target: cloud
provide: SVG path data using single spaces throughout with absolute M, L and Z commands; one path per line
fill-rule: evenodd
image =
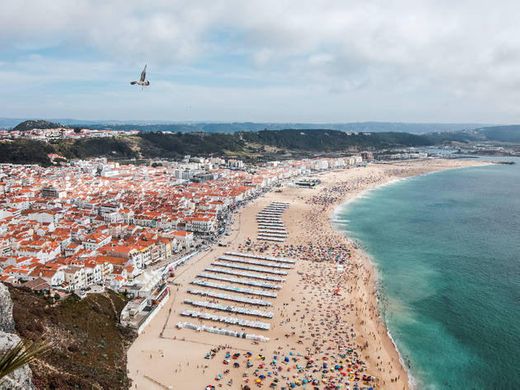
M 102 81 L 111 86 L 110 79 L 131 77 L 143 63 L 148 63 L 154 73 L 153 88 L 166 84 L 211 94 L 218 91 L 244 112 L 236 113 L 245 117 L 248 111 L 258 113 L 257 120 L 266 114 L 257 108 L 253 110 L 235 101 L 235 95 L 264 94 L 258 102 L 268 104 L 273 92 L 287 99 L 298 99 L 287 105 L 294 111 L 270 109 L 282 116 L 292 115 L 298 121 L 309 99 L 317 97 L 331 107 L 310 107 L 312 115 L 321 117 L 320 108 L 334 120 L 362 119 L 514 121 L 520 113 L 520 109 L 510 102 L 520 98 L 520 28 L 516 20 L 520 10 L 520 2 L 503 0 L 493 7 L 481 0 L 400 0 L 390 1 L 316 0 L 208 1 L 196 0 L 114 1 L 88 0 L 5 0 L 0 5 L 0 51 L 10 56 L 0 54 L 0 79 L 8 86 L 13 98 L 21 98 L 16 89 L 30 90 L 34 85 L 48 84 L 52 96 L 71 94 L 64 88 L 52 87 L 56 83 L 100 83 L 98 92 L 103 94 Z M 222 118 L 222 112 L 211 108 L 208 98 L 206 111 L 196 114 Z M 383 104 L 382 97 L 391 99 L 392 103 Z M 233 111 L 225 119 L 233 119 Z

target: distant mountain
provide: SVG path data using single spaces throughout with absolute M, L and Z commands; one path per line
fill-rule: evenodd
M 64 127 L 63 125 L 59 123 L 51 122 L 44 120 L 27 120 L 22 122 L 15 126 L 12 130 L 17 131 L 27 131 L 35 129 L 52 129 Z
M 115 121 L 93 120 L 81 120 L 66 118 L 59 119 L 48 119 L 48 121 L 61 123 L 73 127 L 77 127 L 98 129 L 131 130 L 147 131 L 194 132 L 228 133 L 267 130 L 302 129 L 326 129 L 353 132 L 405 132 L 419 134 L 438 132 L 451 132 L 481 128 L 488 124 L 468 123 L 412 123 L 390 122 L 377 122 L 373 121 L 363 122 L 331 123 L 311 123 L 289 122 L 282 123 L 270 122 L 185 122 L 151 121 Z M 23 119 L 0 118 L 0 128 L 12 128 Z
M 480 128 L 475 130 L 477 132 L 483 135 L 487 140 L 494 141 L 503 142 L 520 143 L 520 125 L 508 125 L 506 126 L 497 126 Z
M 167 123 L 155 123 L 131 122 L 127 123 L 115 122 L 102 122 L 94 123 L 93 122 L 70 122 L 74 127 L 107 128 L 111 128 L 117 130 L 136 130 L 148 132 L 166 131 L 175 132 L 195 132 L 224 133 L 247 132 L 251 131 L 295 129 L 299 130 L 318 129 L 325 129 L 352 132 L 404 132 L 418 134 L 422 134 L 436 132 L 457 131 L 482 127 L 482 124 L 478 124 L 464 123 L 460 124 L 440 123 L 405 123 L 383 122 L 363 122 L 341 123 L 289 123 L 237 122 L 221 123 L 211 122 Z
M 469 130 L 464 130 L 453 132 L 443 132 L 427 134 L 426 136 L 434 143 L 448 142 L 452 141 L 457 142 L 497 142 L 520 143 L 520 125 L 506 125 L 502 126 L 498 126 L 482 127 Z

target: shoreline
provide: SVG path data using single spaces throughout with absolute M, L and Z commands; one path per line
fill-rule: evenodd
M 374 282 L 377 292 L 375 295 L 379 312 L 380 319 L 383 323 L 386 330 L 386 335 L 390 340 L 399 358 L 399 363 L 406 373 L 408 381 L 408 385 L 411 390 L 416 389 L 417 382 L 413 376 L 411 370 L 406 364 L 402 354 L 386 322 L 380 298 L 382 294 L 379 271 L 377 264 L 374 260 L 362 246 L 363 243 L 353 238 L 349 234 L 349 230 L 342 231 L 337 222 L 338 214 L 353 203 L 370 193 L 415 177 L 441 172 L 441 170 L 418 175 L 392 179 L 361 191 L 357 195 L 337 204 L 332 211 L 330 219 L 330 223 L 334 230 L 341 234 L 355 246 L 355 250 L 360 252 L 367 260 L 367 266 L 371 267 L 374 271 Z
M 205 360 L 204 356 L 210 348 L 225 345 L 237 351 L 251 350 L 256 355 L 277 349 L 311 354 L 339 349 L 338 329 L 346 329 L 348 343 L 363 361 L 367 373 L 377 378 L 376 388 L 399 389 L 414 388 L 413 380 L 381 313 L 380 306 L 377 266 L 354 240 L 334 226 L 334 216 L 337 209 L 357 199 L 365 193 L 410 177 L 450 169 L 485 165 L 475 161 L 429 160 L 425 161 L 400 162 L 329 172 L 320 175 L 323 184 L 311 189 L 284 186 L 282 192 L 270 192 L 246 206 L 236 215 L 232 229 L 234 233 L 229 239 L 229 248 L 216 247 L 199 255 L 189 268 L 183 268 L 175 279 L 170 300 L 128 350 L 128 370 L 136 388 L 151 388 L 153 380 L 167 387 L 173 383 L 195 389 L 205 387 L 222 368 L 220 359 Z M 299 258 L 296 270 L 290 273 L 273 306 L 274 318 L 271 329 L 263 333 L 271 339 L 266 343 L 256 344 L 229 337 L 176 329 L 175 324 L 181 320 L 182 300 L 189 297 L 186 291 L 194 277 L 217 256 L 228 250 L 246 250 Z M 253 239 L 257 236 L 256 213 L 272 201 L 292 202 L 283 218 L 289 234 L 286 244 L 268 244 Z M 327 248 L 334 248 L 334 256 L 348 254 L 345 271 L 338 271 L 336 261 L 327 254 Z M 243 382 L 242 369 L 227 375 L 238 383 Z M 312 318 L 304 317 L 292 322 L 301 312 L 313 313 Z M 340 294 L 331 293 L 340 285 Z M 250 238 L 253 242 L 250 246 L 244 245 Z
M 386 321 L 383 307 L 381 307 L 381 300 L 380 298 L 383 293 L 381 289 L 381 282 L 377 263 L 373 258 L 363 247 L 364 243 L 351 237 L 348 230 L 343 231 L 339 226 L 337 219 L 339 213 L 356 201 L 370 193 L 411 179 L 434 174 L 450 170 L 465 169 L 483 166 L 493 164 L 484 162 L 480 164 L 473 164 L 461 167 L 448 167 L 403 177 L 390 179 L 371 186 L 360 191 L 355 195 L 337 203 L 336 205 L 332 206 L 332 210 L 330 213 L 330 224 L 334 230 L 345 237 L 355 248 L 367 262 L 367 266 L 373 270 L 373 282 L 376 287 L 376 291 L 375 298 L 378 304 L 379 316 L 386 330 L 386 335 L 390 340 L 398 356 L 401 366 L 406 372 L 408 380 L 408 385 L 410 389 L 416 389 L 418 384 L 417 379 L 413 376 L 411 368 L 406 363 Z
M 405 181 L 412 179 L 452 170 L 465 169 L 486 166 L 496 164 L 493 162 L 479 161 L 475 161 L 467 161 L 469 162 L 480 163 L 459 167 L 448 167 L 437 170 L 429 171 L 408 176 L 390 179 L 389 180 L 373 186 L 362 190 L 356 195 L 347 199 L 343 202 L 339 202 L 336 207 L 332 209 L 331 216 L 331 222 L 334 223 L 335 216 L 339 211 L 339 209 L 344 207 L 353 202 L 373 191 Z M 444 161 L 446 160 L 438 159 Z

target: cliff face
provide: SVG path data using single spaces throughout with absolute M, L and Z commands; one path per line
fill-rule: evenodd
M 12 310 L 13 308 L 13 303 L 10 296 L 9 292 L 7 288 L 4 284 L 0 283 L 0 331 L 5 332 L 12 333 L 15 331 L 15 327 Z
M 10 287 L 16 330 L 22 339 L 35 341 L 43 339 L 51 345 L 50 351 L 29 364 L 33 373 L 32 380 L 36 389 L 101 389 L 126 390 L 131 386 L 126 370 L 126 350 L 135 337 L 134 331 L 119 326 L 119 314 L 127 302 L 122 296 L 109 291 L 102 294 L 89 294 L 82 300 L 72 296 L 56 304 L 51 304 L 46 297 L 36 295 L 32 292 L 22 288 Z
M 8 290 L 6 286 L 0 283 L 0 355 L 6 350 L 16 345 L 20 340 L 19 336 L 15 333 L 15 323 L 13 317 L 13 304 Z M 34 389 L 32 381 L 32 374 L 30 369 L 27 365 L 16 370 L 11 374 L 1 380 L 0 381 L 0 390 L 14 389 L 19 390 Z

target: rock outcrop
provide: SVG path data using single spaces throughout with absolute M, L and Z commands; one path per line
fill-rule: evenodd
M 10 296 L 8 289 L 4 284 L 0 283 L 0 332 L 15 333 L 15 327 L 12 310 L 13 310 L 13 303 Z
M 8 289 L 4 284 L 0 283 L 0 355 L 6 350 L 14 346 L 20 341 L 20 337 L 15 332 L 15 324 L 12 311 L 13 305 Z M 0 390 L 5 390 L 9 389 L 20 390 L 34 389 L 34 386 L 32 382 L 32 373 L 28 365 L 16 370 L 6 377 L 0 380 Z

